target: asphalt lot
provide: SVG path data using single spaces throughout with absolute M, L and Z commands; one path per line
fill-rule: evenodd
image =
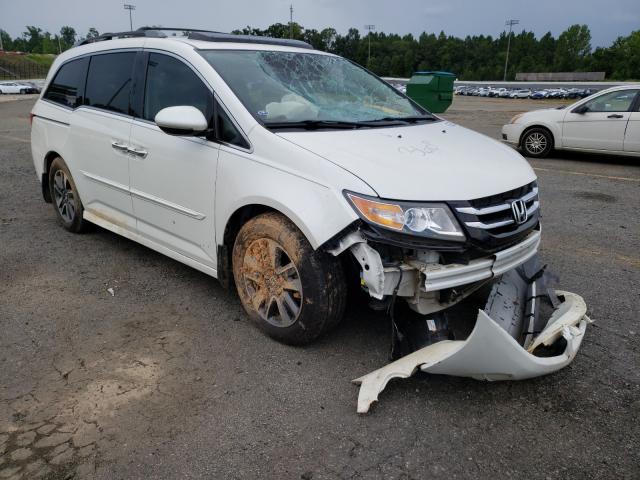
M 214 279 L 100 228 L 83 235 L 72 235 L 57 225 L 51 205 L 43 203 L 30 156 L 28 115 L 33 99 L 0 103 L 0 478 L 99 479 L 232 478 L 407 478 L 631 479 L 640 477 L 640 251 L 640 160 L 568 154 L 531 162 L 539 176 L 544 219 L 541 257 L 560 277 L 561 288 L 584 295 L 594 321 L 574 363 L 557 374 L 528 381 L 488 383 L 451 377 L 425 376 L 391 382 L 368 416 L 355 414 L 358 389 L 349 381 L 387 363 L 389 327 L 384 319 L 356 305 L 350 307 L 345 323 L 313 347 L 293 348 L 274 343 L 250 326 L 235 295 L 222 289 Z M 500 126 L 517 112 L 554 103 L 458 97 L 446 118 L 498 139 Z

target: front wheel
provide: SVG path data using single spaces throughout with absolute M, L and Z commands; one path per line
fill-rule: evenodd
M 339 322 L 343 316 L 346 300 L 346 292 L 343 269 L 338 259 L 325 252 L 313 249 L 300 230 L 289 220 L 281 214 L 273 212 L 260 215 L 248 221 L 239 232 L 233 248 L 233 274 L 239 296 L 245 310 L 254 324 L 271 337 L 283 343 L 295 345 L 307 344 L 315 340 Z
M 533 128 L 527 131 L 526 131 L 521 140 L 521 145 L 524 152 L 527 156 L 535 158 L 543 158 L 549 155 L 549 154 L 553 148 L 553 138 L 548 130 L 541 128 Z

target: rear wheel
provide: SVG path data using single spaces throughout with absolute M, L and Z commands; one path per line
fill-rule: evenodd
M 521 141 L 521 145 L 524 152 L 527 156 L 535 158 L 543 158 L 549 155 L 549 154 L 553 148 L 553 138 L 551 134 L 548 130 L 541 128 L 532 128 L 525 132 Z
M 87 223 L 83 217 L 84 209 L 72 177 L 67 166 L 61 158 L 57 157 L 52 163 L 49 172 L 49 186 L 53 202 L 53 206 L 60 221 L 64 228 L 74 233 L 78 233 L 86 229 Z
M 314 251 L 300 230 L 289 220 L 281 214 L 273 212 L 260 215 L 248 221 L 239 232 L 233 248 L 233 273 L 239 296 L 243 306 L 253 323 L 273 338 L 284 343 L 298 345 L 312 342 L 338 323 L 343 315 L 346 299 L 346 293 L 343 270 L 339 260 L 324 251 Z

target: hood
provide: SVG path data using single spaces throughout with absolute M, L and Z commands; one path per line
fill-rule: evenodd
M 449 122 L 439 122 L 398 127 L 349 130 L 278 132 L 279 136 L 338 165 L 354 174 L 370 185 L 381 198 L 400 200 L 432 201 L 469 200 L 500 193 L 520 187 L 533 181 L 536 177 L 532 169 L 523 157 L 512 149 L 490 138 Z
M 560 121 L 564 116 L 568 110 L 574 106 L 573 104 L 564 106 L 565 107 L 561 109 L 555 108 L 549 108 L 534 110 L 528 112 L 522 113 L 520 117 L 520 121 L 532 119 L 542 118 L 549 121 Z

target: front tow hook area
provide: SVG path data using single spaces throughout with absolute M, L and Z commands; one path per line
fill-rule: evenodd
M 478 311 L 475 325 L 470 335 L 464 340 L 443 340 L 420 349 L 353 381 L 360 386 L 357 408 L 357 413 L 367 413 L 389 381 L 395 378 L 408 378 L 418 370 L 429 373 L 451 375 L 491 381 L 502 380 L 520 380 L 550 374 L 565 367 L 574 359 L 584 337 L 587 325 L 591 320 L 586 316 L 587 307 L 581 296 L 565 291 L 548 289 L 546 275 L 536 275 L 536 278 L 527 277 L 527 264 L 506 274 L 494 284 L 484 309 Z M 552 312 L 546 321 L 541 318 L 541 300 L 548 297 Z M 538 259 L 532 259 L 530 266 Z

